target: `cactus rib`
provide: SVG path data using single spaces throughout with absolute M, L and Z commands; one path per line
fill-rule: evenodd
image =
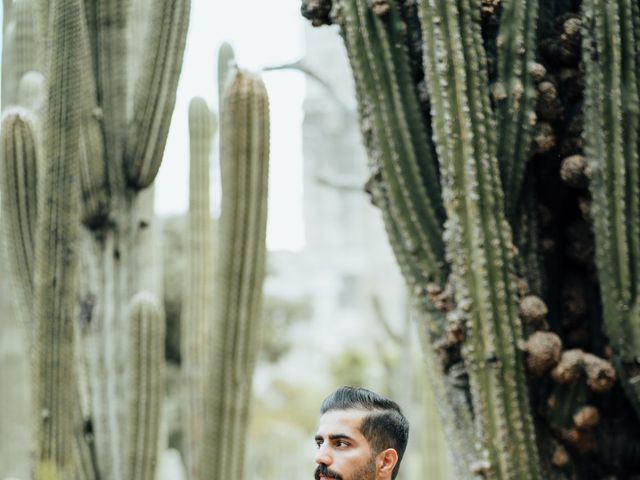
M 538 5 L 538 0 L 519 1 L 515 0 L 504 1 L 500 24 L 498 81 L 505 89 L 506 99 L 497 100 L 496 113 L 498 137 L 496 154 L 501 168 L 503 187 L 505 195 L 505 208 L 508 218 L 512 218 L 520 199 L 523 186 L 523 179 L 528 159 L 532 128 L 530 119 L 534 111 L 535 93 L 531 76 L 528 71 L 528 67 L 535 59 L 535 33 Z
M 160 166 L 175 103 L 176 91 L 181 69 L 189 22 L 190 0 L 163 0 L 160 6 L 153 9 L 153 16 L 149 28 L 149 43 L 143 58 L 154 63 L 142 69 L 142 74 L 136 86 L 136 91 L 134 99 L 133 116 L 126 141 L 125 154 L 125 167 L 129 184 L 138 189 L 144 188 L 152 183 Z

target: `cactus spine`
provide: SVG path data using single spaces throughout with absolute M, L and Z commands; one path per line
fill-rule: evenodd
M 243 72 L 237 72 L 225 95 L 221 117 L 222 151 L 221 162 L 222 184 L 222 211 L 219 226 L 219 243 L 215 276 L 214 314 L 215 334 L 211 367 L 212 377 L 209 383 L 212 415 L 204 419 L 207 423 L 205 448 L 209 457 L 208 470 L 203 473 L 203 478 L 221 479 L 230 478 L 243 478 L 243 464 L 252 375 L 256 357 L 261 315 L 262 285 L 265 271 L 269 136 L 269 118 L 267 94 L 263 82 L 256 76 Z
M 36 332 L 34 362 L 34 396 L 36 455 L 36 480 L 43 478 L 40 474 L 42 465 L 49 465 L 56 477 L 62 479 L 75 478 L 79 458 L 74 439 L 74 430 L 80 425 L 74 425 L 76 402 L 76 380 L 74 372 L 74 332 L 73 321 L 76 307 L 77 279 L 79 255 L 79 176 L 80 86 L 82 73 L 79 48 L 82 17 L 81 0 L 53 1 L 51 12 L 52 32 L 51 43 L 54 58 L 65 61 L 52 61 L 49 73 L 49 90 L 44 139 L 46 166 L 42 183 L 35 249 L 34 294 Z
M 161 407 L 164 388 L 164 348 L 165 332 L 164 315 L 154 294 L 147 292 L 140 292 L 133 297 L 130 304 L 129 317 L 131 331 L 130 346 L 132 364 L 132 374 L 130 380 L 131 397 L 130 402 L 131 421 L 128 436 L 128 454 L 125 479 L 133 480 L 154 480 L 156 476 L 156 468 L 158 461 L 158 455 Z
M 203 476 L 205 459 L 210 453 L 204 449 L 204 419 L 210 415 L 206 405 L 208 370 L 212 342 L 213 288 L 213 224 L 210 213 L 210 185 L 209 172 L 213 138 L 215 130 L 215 118 L 209 109 L 204 99 L 197 97 L 192 99 L 189 108 L 190 158 L 189 187 L 189 217 L 188 284 L 182 328 L 184 342 L 182 348 L 188 400 L 185 416 L 186 449 L 189 478 L 193 480 L 207 477 Z

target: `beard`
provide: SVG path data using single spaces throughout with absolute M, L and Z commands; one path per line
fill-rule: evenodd
M 316 469 L 314 476 L 315 480 L 319 480 L 322 476 L 339 480 L 375 480 L 375 460 L 373 455 L 361 468 L 360 468 L 351 475 L 345 478 L 340 474 L 330 469 L 325 464 L 319 464 Z

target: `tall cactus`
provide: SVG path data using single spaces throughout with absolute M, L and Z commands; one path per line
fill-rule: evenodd
M 235 74 L 225 95 L 221 116 L 222 151 L 221 162 L 222 184 L 222 210 L 219 226 L 217 265 L 215 273 L 214 316 L 214 344 L 212 348 L 209 388 L 212 403 L 207 410 L 212 414 L 205 417 L 206 427 L 205 450 L 209 456 L 202 478 L 220 479 L 243 478 L 243 465 L 251 390 L 251 383 L 256 356 L 261 317 L 262 285 L 265 272 L 267 199 L 269 144 L 269 116 L 267 94 L 263 82 L 259 77 L 240 71 Z
M 204 420 L 210 413 L 207 409 L 206 397 L 209 393 L 207 387 L 209 359 L 211 352 L 213 320 L 213 263 L 214 245 L 212 228 L 213 224 L 210 212 L 210 160 L 214 133 L 216 128 L 214 115 L 210 111 L 204 99 L 197 97 L 192 99 L 189 108 L 190 158 L 189 185 L 189 214 L 188 285 L 186 290 L 184 315 L 182 319 L 183 357 L 183 370 L 185 375 L 188 400 L 184 414 L 186 442 L 185 440 L 189 478 L 193 480 L 206 478 L 203 473 L 205 459 L 210 453 L 206 451 L 204 443 Z
M 79 178 L 80 86 L 82 76 L 80 44 L 79 38 L 83 16 L 80 0 L 53 2 L 51 46 L 54 57 L 65 61 L 52 61 L 48 76 L 48 102 L 44 128 L 44 143 L 45 166 L 40 192 L 35 248 L 34 293 L 35 342 L 34 355 L 34 398 L 36 453 L 35 460 L 35 480 L 45 479 L 44 469 L 53 472 L 55 477 L 62 479 L 75 477 L 80 456 L 74 441 L 74 430 L 83 426 L 74 422 L 77 390 L 74 368 L 74 319 L 76 308 L 80 246 Z
M 640 444 L 639 377 L 640 327 L 637 303 L 638 238 L 638 73 L 639 9 L 635 2 L 556 2 L 541 0 L 490 2 L 475 0 L 338 0 L 302 1 L 302 12 L 316 26 L 331 22 L 340 25 L 355 79 L 362 131 L 373 174 L 365 187 L 382 213 L 394 253 L 420 310 L 426 354 L 450 441 L 458 454 L 456 478 L 589 478 L 640 473 L 637 451 Z M 433 147 L 410 150 L 427 133 Z
M 85 449 L 77 456 L 79 470 L 94 470 L 100 478 L 123 479 L 131 442 L 125 441 L 131 417 L 129 380 L 131 350 L 128 345 L 129 332 L 126 307 L 132 295 L 151 280 L 142 270 L 141 252 L 149 251 L 140 244 L 148 241 L 149 219 L 140 199 L 139 191 L 150 185 L 160 164 L 175 100 L 175 94 L 184 52 L 190 7 L 190 0 L 164 0 L 155 3 L 143 59 L 146 63 L 136 83 L 130 80 L 127 70 L 127 25 L 130 16 L 129 1 L 65 2 L 17 0 L 37 6 L 30 18 L 35 23 L 46 27 L 38 39 L 52 47 L 45 52 L 41 49 L 37 54 L 47 57 L 51 74 L 47 78 L 50 116 L 52 106 L 63 105 L 67 93 L 51 82 L 74 81 L 73 116 L 68 122 L 61 116 L 56 117 L 58 129 L 67 136 L 66 148 L 78 148 L 79 162 L 76 174 L 82 185 L 82 220 L 85 228 L 80 230 L 83 247 L 80 315 L 76 337 L 82 340 L 75 353 L 82 364 L 77 370 L 87 373 L 75 377 L 81 384 L 68 392 L 75 392 L 73 430 L 82 436 L 84 428 L 96 451 L 90 457 Z M 53 45 L 74 34 L 73 55 L 56 54 Z M 14 216 L 21 221 L 17 231 L 28 232 L 31 228 L 22 203 Z M 61 19 L 73 9 L 75 17 L 73 28 L 61 28 Z M 49 142 L 57 139 L 48 134 L 46 126 L 42 145 L 45 152 L 57 145 Z M 27 253 L 31 247 L 14 237 L 15 247 Z M 83 75 L 52 77 L 70 69 Z M 79 405 L 78 388 L 89 400 Z M 128 87 L 135 84 L 136 95 L 129 95 Z M 3 208 L 13 209 L 15 203 L 3 202 Z M 31 175 L 28 182 L 36 182 L 37 177 Z M 87 459 L 94 465 L 85 469 Z M 17 2 L 13 2 L 13 12 L 17 12 Z M 65 296 L 61 305 L 71 301 Z M 133 97 L 132 108 L 126 101 Z

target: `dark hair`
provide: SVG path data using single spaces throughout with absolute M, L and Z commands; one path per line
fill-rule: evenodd
M 369 443 L 375 455 L 388 448 L 394 448 L 398 454 L 398 461 L 392 473 L 392 479 L 396 478 L 402 458 L 404 454 L 408 440 L 409 425 L 398 404 L 367 389 L 344 386 L 331 393 L 322 403 L 320 408 L 321 414 L 334 410 L 343 410 L 356 409 L 370 411 L 364 418 L 360 430 Z

